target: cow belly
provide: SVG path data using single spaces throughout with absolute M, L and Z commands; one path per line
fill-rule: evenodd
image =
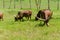
M 26 13 L 24 13 L 23 16 L 26 17 L 29 15 Z

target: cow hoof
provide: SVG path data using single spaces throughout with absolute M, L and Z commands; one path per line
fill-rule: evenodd
M 47 24 L 47 27 L 49 27 L 49 24 Z

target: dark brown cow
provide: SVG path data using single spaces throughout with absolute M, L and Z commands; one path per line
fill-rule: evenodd
M 3 14 L 4 13 L 0 12 L 0 20 L 3 20 Z
M 51 10 L 47 9 L 42 9 L 44 10 L 39 10 L 39 11 L 36 17 L 35 16 L 35 20 L 43 20 L 44 22 L 43 26 L 44 25 L 46 24 L 48 27 L 48 23 L 51 17 L 52 17 L 52 13 Z
M 31 20 L 32 11 L 30 10 L 21 10 L 23 11 L 19 11 L 15 18 L 15 21 L 20 20 L 24 19 L 22 18 L 25 17 L 29 20 L 30 18 Z

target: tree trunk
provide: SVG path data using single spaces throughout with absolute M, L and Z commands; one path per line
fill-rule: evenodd
M 48 0 L 48 9 L 50 9 L 50 1 Z
M 59 0 L 57 0 L 57 10 L 59 10 Z
M 4 0 L 3 1 L 3 9 L 4 7 Z
M 20 7 L 22 10 L 22 1 L 20 0 Z
M 15 0 L 14 1 L 14 10 L 15 8 Z
M 38 0 L 39 6 L 39 10 L 41 6 L 41 0 Z
M 9 10 L 11 6 L 11 1 L 13 0 L 10 0 L 10 1 Z
M 38 10 L 38 0 L 35 0 L 36 8 L 37 6 L 37 12 Z
M 31 10 L 31 0 L 29 0 L 30 8 Z

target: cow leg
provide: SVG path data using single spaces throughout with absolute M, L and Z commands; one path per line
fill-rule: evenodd
M 32 19 L 31 18 L 31 16 L 28 16 L 28 20 Z
M 29 17 L 28 15 L 28 19 L 29 21 Z
M 29 17 L 31 21 L 31 13 L 29 16 Z
M 24 21 L 23 17 L 22 19 L 21 17 L 21 21 Z
M 1 20 L 3 21 L 3 16 L 1 16 L 0 19 Z
M 43 27 L 46 23 L 47 26 L 49 26 L 48 23 L 49 22 L 44 21 L 44 24 L 42 25 Z
M 23 21 L 23 17 L 22 17 L 18 19 L 21 21 Z
M 30 19 L 31 21 L 31 17 L 30 15 Z
M 28 15 L 27 20 L 29 20 L 29 16 Z
M 46 25 L 49 26 L 49 23 L 48 25 L 49 20 L 46 20 Z
M 2 20 L 3 22 L 3 17 Z
M 0 20 L 4 21 L 3 20 L 3 16 Z
M 31 20 L 31 16 L 30 17 L 29 15 L 28 20 Z
M 19 18 L 20 21 L 23 19 Z
M 49 24 L 48 23 L 51 17 L 48 17 L 46 21 L 46 25 L 49 26 Z
M 47 24 L 45 25 L 49 26 L 48 22 L 50 21 L 48 20 L 44 21 L 44 24 L 43 25 Z
M 45 14 L 46 21 L 45 19 L 45 23 L 48 27 L 49 25 L 48 24 L 50 17 L 46 15 Z
M 4 20 L 2 15 L 2 22 Z

